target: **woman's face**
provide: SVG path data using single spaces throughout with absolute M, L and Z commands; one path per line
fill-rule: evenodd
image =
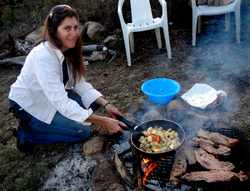
M 58 39 L 62 42 L 62 49 L 61 47 L 62 52 L 66 51 L 67 49 L 74 48 L 78 39 L 80 35 L 79 24 L 78 20 L 74 17 L 66 17 L 58 27 L 57 31 L 57 35 Z

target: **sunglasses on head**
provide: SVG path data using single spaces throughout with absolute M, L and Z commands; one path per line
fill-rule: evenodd
M 58 13 L 62 13 L 66 10 L 72 10 L 72 7 L 68 6 L 70 5 L 63 4 L 61 5 L 57 5 L 54 7 L 52 9 L 49 15 L 50 18 L 52 18 L 54 14 Z

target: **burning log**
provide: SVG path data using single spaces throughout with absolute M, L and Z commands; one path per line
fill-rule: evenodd
M 205 168 L 211 170 L 227 170 L 229 171 L 234 169 L 235 167 L 232 163 L 228 162 L 221 161 L 217 159 L 212 155 L 208 153 L 204 150 L 200 148 L 194 151 L 195 153 L 196 158 L 200 165 Z
M 145 158 L 146 159 L 142 159 L 141 164 L 142 170 L 144 175 L 142 179 L 143 183 L 143 185 L 146 185 L 147 184 L 147 180 L 149 176 L 151 173 L 152 171 L 153 173 L 154 169 L 158 167 L 158 164 L 153 161 L 153 160 Z
M 212 132 L 206 131 L 202 129 L 200 129 L 197 134 L 197 136 L 205 139 L 208 139 L 214 142 L 215 143 L 224 145 L 230 147 L 234 146 L 239 143 L 239 140 L 238 139 L 230 138 L 226 136 L 219 133 Z

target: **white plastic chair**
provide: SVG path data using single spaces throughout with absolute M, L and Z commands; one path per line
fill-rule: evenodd
M 161 3 L 162 11 L 162 15 L 161 17 L 153 18 L 152 13 L 151 6 L 149 0 L 130 0 L 131 9 L 132 15 L 132 23 L 125 23 L 122 11 L 123 3 L 124 5 L 124 0 L 119 0 L 118 5 L 118 13 L 122 29 L 125 46 L 128 66 L 131 66 L 131 61 L 130 48 L 132 53 L 134 52 L 134 38 L 133 33 L 136 32 L 141 32 L 143 31 L 155 29 L 156 38 L 157 40 L 158 48 L 162 48 L 161 36 L 160 31 L 160 26 L 161 28 L 162 26 L 165 39 L 165 42 L 167 50 L 168 57 L 170 60 L 171 56 L 171 49 L 170 45 L 168 25 L 167 10 L 167 5 L 165 1 L 166 0 L 159 0 L 160 5 Z
M 217 6 L 198 5 L 196 4 L 196 0 L 191 0 L 192 6 L 192 45 L 195 46 L 196 44 L 196 38 L 197 26 L 197 22 L 199 22 L 198 25 L 198 32 L 200 29 L 200 16 L 204 16 L 217 15 L 225 14 L 225 28 L 227 31 L 229 27 L 230 17 L 230 13 L 233 12 L 234 12 L 235 16 L 236 32 L 236 39 L 239 44 L 240 40 L 240 10 L 241 0 L 235 0 L 231 3 L 227 5 Z

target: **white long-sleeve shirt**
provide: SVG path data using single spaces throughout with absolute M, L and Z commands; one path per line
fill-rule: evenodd
M 68 97 L 64 87 L 63 80 L 62 64 L 64 57 L 61 51 L 53 46 L 48 42 L 44 42 L 33 48 L 27 57 L 24 65 L 16 81 L 12 84 L 10 89 L 9 98 L 17 103 L 27 112 L 36 118 L 48 124 L 50 124 L 54 116 L 57 111 L 69 119 L 82 123 L 94 112 L 90 109 L 84 109 L 75 101 L 69 98 Z M 103 95 L 95 89 L 93 87 L 90 83 L 86 82 L 84 78 L 74 84 L 72 74 L 69 69 L 69 80 L 67 84 L 69 86 L 80 95 L 84 106 L 87 108 L 99 97 Z

